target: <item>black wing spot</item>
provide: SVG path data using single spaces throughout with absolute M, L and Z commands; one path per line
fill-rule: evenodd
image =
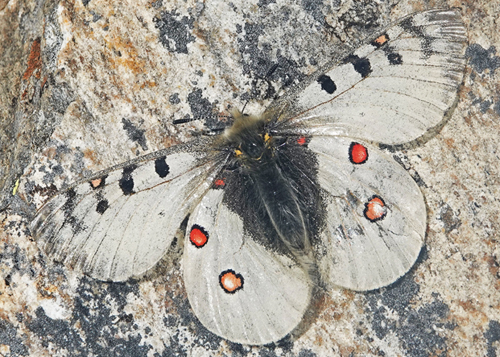
M 131 166 L 123 168 L 122 178 L 119 181 L 119 186 L 121 189 L 124 195 L 129 195 L 133 193 L 134 183 L 132 176 L 132 173 L 136 168 L 135 164 Z
M 350 55 L 343 61 L 346 63 L 352 63 L 353 66 L 356 72 L 358 72 L 364 78 L 366 78 L 372 71 L 371 64 L 368 58 L 363 57 L 363 58 L 358 57 L 360 56 L 354 55 Z
M 400 22 L 399 26 L 412 35 L 420 39 L 422 48 L 422 54 L 421 59 L 425 59 L 431 56 L 433 52 L 432 48 L 432 44 L 436 37 L 430 36 L 425 34 L 423 26 L 416 26 L 413 21 L 412 16 Z
M 401 65 L 403 62 L 402 57 L 399 53 L 391 52 L 387 54 L 387 59 L 388 59 L 390 64 L 393 65 Z
M 73 211 L 78 203 L 76 199 L 79 197 L 76 192 L 74 188 L 72 188 L 66 191 L 65 195 L 67 199 L 62 208 L 64 215 L 65 219 L 64 220 L 64 224 L 70 226 L 73 234 L 77 234 L 77 233 L 86 229 L 86 226 L 78 218 L 73 215 Z
M 98 202 L 96 209 L 97 212 L 102 215 L 109 207 L 109 203 L 108 200 L 104 199 L 103 199 Z
M 66 200 L 62 208 L 65 218 L 68 218 L 72 213 L 77 203 L 76 200 L 77 196 L 76 192 L 74 188 L 70 188 L 65 192 Z
M 76 192 L 74 188 L 71 188 L 67 190 L 65 194 L 67 198 L 67 200 L 65 204 L 65 206 L 67 205 L 71 205 L 74 203 L 73 201 L 77 195 L 76 196 Z
M 160 178 L 165 178 L 169 173 L 169 166 L 166 162 L 166 157 L 164 156 L 155 160 L 155 172 L 157 173 Z
M 333 80 L 328 76 L 324 74 L 317 79 L 317 81 L 320 85 L 321 83 L 321 88 L 325 91 L 330 94 L 333 94 L 337 89 L 337 87 Z

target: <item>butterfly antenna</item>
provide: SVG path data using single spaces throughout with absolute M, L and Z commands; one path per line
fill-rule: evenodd
M 277 62 L 272 65 L 263 77 L 257 76 L 258 79 L 261 79 L 269 83 L 270 79 L 270 77 L 276 70 L 279 66 L 280 65 L 279 62 Z M 248 104 L 250 100 L 251 99 L 247 99 L 241 111 L 242 115 L 243 114 L 245 113 L 245 109 Z
M 222 115 L 218 115 L 206 116 L 201 116 L 193 118 L 188 118 L 176 119 L 171 122 L 175 125 L 182 124 L 186 123 L 200 120 L 205 122 L 205 127 L 209 119 L 217 118 L 218 122 L 226 123 L 230 121 L 233 117 L 230 115 Z M 201 132 L 202 135 L 207 135 L 209 136 L 218 134 L 222 132 L 226 129 L 227 125 L 223 125 L 222 127 L 215 127 L 203 129 Z
M 241 111 L 242 115 L 244 112 L 246 107 L 250 100 L 248 99 L 247 99 Z
M 198 120 L 200 120 L 200 118 L 184 118 L 182 119 L 174 119 L 173 122 L 174 125 L 187 123 L 190 122 Z

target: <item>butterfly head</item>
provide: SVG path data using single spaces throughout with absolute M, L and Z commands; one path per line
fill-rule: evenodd
M 274 155 L 274 151 L 276 144 L 274 137 L 270 135 L 267 128 L 269 121 L 267 118 L 259 116 L 250 116 L 234 111 L 233 115 L 235 119 L 233 125 L 224 132 L 223 137 L 225 147 L 233 151 L 235 159 L 241 164 L 245 166 L 250 166 L 259 165 L 272 159 Z

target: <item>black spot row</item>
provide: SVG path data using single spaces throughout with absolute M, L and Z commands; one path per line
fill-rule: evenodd
M 97 212 L 102 215 L 109 207 L 109 203 L 107 199 L 101 199 L 98 203 L 96 209 Z
M 138 166 L 132 165 L 123 168 L 122 176 L 119 181 L 119 186 L 122 191 L 124 195 L 130 195 L 134 193 L 134 182 L 132 174 L 137 167 Z M 166 156 L 155 159 L 155 171 L 157 175 L 161 178 L 165 178 L 169 173 L 169 167 L 166 161 Z M 97 196 L 98 202 L 95 210 L 102 215 L 109 207 L 109 202 L 103 195 L 101 191 L 97 191 Z M 95 190 L 101 188 L 105 186 L 105 181 L 108 175 L 106 175 L 98 179 L 90 181 L 91 188 Z
M 372 71 L 371 64 L 368 58 L 361 58 L 356 55 L 350 55 L 343 60 L 344 64 L 351 63 L 353 66 L 355 71 L 359 73 L 365 79 Z M 327 74 L 323 74 L 318 77 L 317 81 L 321 86 L 322 90 L 323 90 L 329 94 L 333 94 L 337 90 L 337 86 L 330 76 L 326 75 Z

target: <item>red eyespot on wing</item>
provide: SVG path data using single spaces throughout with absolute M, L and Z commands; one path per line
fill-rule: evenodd
M 354 164 L 362 164 L 366 162 L 368 158 L 368 152 L 367 148 L 360 144 L 355 142 L 352 142 L 349 149 L 349 157 L 350 161 Z
M 378 196 L 373 196 L 366 204 L 365 202 L 364 216 L 369 220 L 373 222 L 383 219 L 387 213 L 387 208 L 382 198 Z
M 101 185 L 101 180 L 100 178 L 98 179 L 92 180 L 91 183 L 92 187 L 96 188 L 99 187 L 100 183 Z
M 306 144 L 306 138 L 304 137 L 300 137 L 297 139 L 297 143 L 302 146 L 302 145 Z
M 379 45 L 382 45 L 386 43 L 388 40 L 388 39 L 387 35 L 384 34 L 380 36 L 374 41 Z
M 214 181 L 214 188 L 218 189 L 226 187 L 225 186 L 225 178 L 221 178 L 223 179 L 218 179 Z
M 201 248 L 206 245 L 207 242 L 209 237 L 208 232 L 202 227 L 198 225 L 193 225 L 191 230 L 190 233 L 190 241 L 195 247 L 200 248 Z
M 230 269 L 225 271 L 220 274 L 219 278 L 219 282 L 221 287 L 227 293 L 233 294 L 237 291 L 243 288 L 244 281 L 243 276 L 234 272 L 234 271 Z
M 90 181 L 89 182 L 92 188 L 95 189 L 103 187 L 105 185 L 105 181 L 107 177 L 107 175 L 105 175 L 101 177 Z

